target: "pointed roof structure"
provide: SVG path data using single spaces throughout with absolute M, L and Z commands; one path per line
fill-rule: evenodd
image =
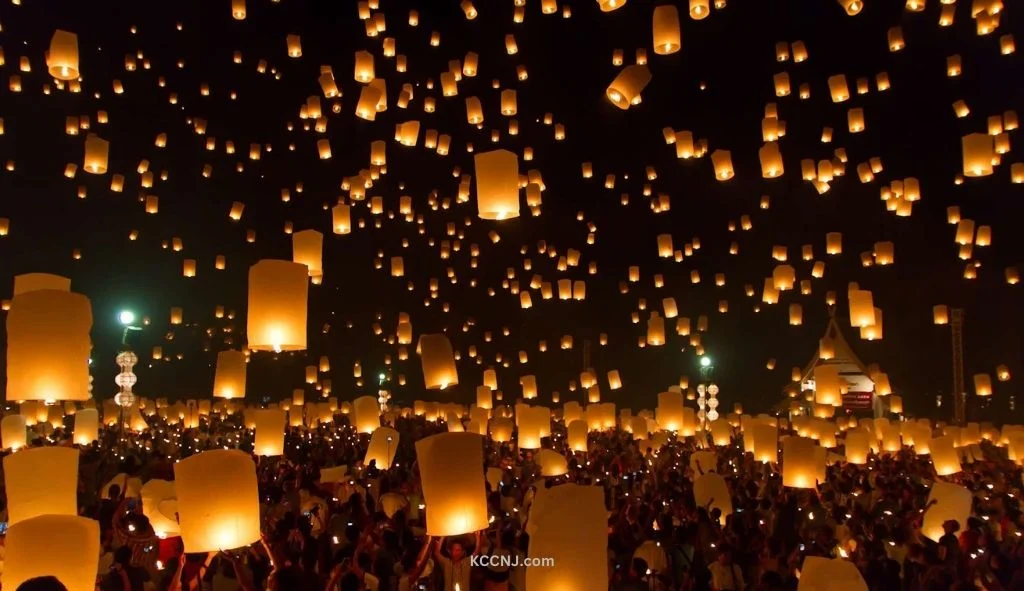
M 834 306 L 829 306 L 829 321 L 822 339 L 831 341 L 834 355 L 829 359 L 822 359 L 820 345 L 816 348 L 813 356 L 803 369 L 798 383 L 801 391 L 814 389 L 814 369 L 823 365 L 837 366 L 840 379 L 845 383 L 847 395 L 861 394 L 859 404 L 852 399 L 844 397 L 854 408 L 870 408 L 873 404 L 874 381 L 870 377 L 867 367 L 854 352 L 840 329 L 836 319 Z M 779 403 L 778 408 L 788 408 L 793 402 L 792 398 L 788 397 Z M 790 391 L 792 384 L 784 388 L 784 391 Z
M 800 380 L 801 384 L 808 380 L 813 378 L 814 369 L 820 365 L 838 365 L 839 375 L 846 383 L 850 392 L 873 392 L 875 383 L 870 379 L 866 365 L 855 354 L 838 326 L 835 315 L 835 306 L 829 306 L 829 321 L 823 339 L 830 339 L 833 345 L 834 354 L 832 358 L 825 360 L 820 357 L 820 345 L 814 355 L 803 371 Z

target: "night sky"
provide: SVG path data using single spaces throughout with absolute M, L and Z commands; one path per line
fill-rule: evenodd
M 72 277 L 72 289 L 92 298 L 95 397 L 116 393 L 117 310 L 128 308 L 152 321 L 133 341 L 142 361 L 136 392 L 149 398 L 209 397 L 217 351 L 244 346 L 247 269 L 261 258 L 292 258 L 285 225 L 324 232 L 324 284 L 310 287 L 308 352 L 291 355 L 255 354 L 249 366 L 248 399 L 283 399 L 303 383 L 303 367 L 329 355 L 334 394 L 344 400 L 376 391 L 376 373 L 390 371 L 392 395 L 403 404 L 425 397 L 469 403 L 486 367 L 496 367 L 507 402 L 517 398 L 519 375 L 536 374 L 543 404 L 558 390 L 562 402 L 586 399 L 568 383 L 579 378 L 587 338 L 604 400 L 637 409 L 654 406 L 657 394 L 687 374 L 693 386 L 699 374 L 694 348 L 667 323 L 667 346 L 638 348 L 649 313 L 674 296 L 681 316 L 709 318 L 702 338 L 726 412 L 737 401 L 758 412 L 780 400 L 792 366 L 809 362 L 828 321 L 825 291 L 837 292 L 839 323 L 864 363 L 878 363 L 911 413 L 947 418 L 952 411 L 949 326 L 932 326 L 933 304 L 965 307 L 966 382 L 1005 363 L 1012 376 L 972 418 L 1021 419 L 1008 405 L 1024 372 L 1024 286 L 1006 284 L 1004 269 L 1024 264 L 1024 185 L 1011 183 L 1010 164 L 1022 161 L 1020 131 L 1009 131 L 1011 146 L 991 176 L 954 181 L 962 171 L 961 136 L 987 130 L 987 117 L 1024 108 L 1020 53 L 1000 55 L 1000 36 L 1023 31 L 1024 17 L 1008 2 L 994 33 L 978 35 L 969 0 L 957 2 L 953 26 L 941 27 L 939 0 L 914 13 L 895 0 L 868 0 L 862 13 L 850 17 L 835 0 L 732 1 L 698 22 L 679 1 L 683 49 L 665 57 L 652 51 L 652 2 L 636 0 L 605 14 L 593 0 L 560 3 L 557 14 L 543 15 L 539 0 L 526 0 L 524 23 L 513 23 L 513 0 L 476 0 L 479 17 L 468 21 L 457 1 L 379 0 L 387 30 L 370 39 L 354 2 L 248 0 L 246 20 L 233 20 L 229 0 L 186 2 L 25 0 L 0 4 L 0 111 L 4 133 L 0 137 L 0 176 L 0 218 L 10 219 L 10 232 L 0 239 L 0 297 L 9 298 L 14 274 L 44 271 Z M 520 218 L 497 222 L 478 219 L 475 194 L 457 204 L 459 174 L 474 174 L 470 144 L 479 152 L 503 147 L 520 155 L 520 172 L 540 170 L 546 187 L 539 217 L 522 203 Z M 458 387 L 424 395 L 419 359 L 410 345 L 407 362 L 384 339 L 394 332 L 399 311 L 410 313 L 415 335 L 446 331 L 460 354 Z M 353 203 L 353 233 L 333 235 L 329 207 L 350 198 L 341 181 L 369 167 L 370 141 L 387 141 L 387 171 L 366 191 L 395 215 L 372 216 L 367 201 Z M 771 246 L 784 245 L 801 281 L 816 260 L 827 266 L 809 296 L 785 291 L 777 305 L 760 304 L 762 285 L 776 265 Z M 639 105 L 621 111 L 604 94 L 619 70 L 611 54 L 621 48 L 626 66 L 636 62 L 636 48 L 645 48 L 652 77 Z M 56 89 L 43 57 L 56 28 L 78 34 L 82 92 Z M 353 79 L 353 55 L 361 49 L 374 53 L 377 77 L 386 80 L 388 108 L 369 123 L 353 114 L 361 85 Z M 529 311 L 501 284 L 511 266 L 524 290 L 535 272 L 548 281 L 586 279 L 585 302 L 543 301 L 536 290 Z M 665 126 L 708 140 L 709 150 L 731 150 L 736 177 L 717 182 L 709 156 L 681 161 L 662 137 Z M 955 204 L 965 217 L 992 228 L 993 245 L 972 249 L 978 279 L 967 280 L 945 209 Z M 871 291 L 884 316 L 884 339 L 866 342 L 850 324 L 845 291 L 850 280 Z M 787 132 L 779 141 L 786 169 L 781 179 L 763 180 L 757 156 L 767 103 L 776 103 Z M 847 151 L 846 171 L 823 196 L 801 177 L 800 159 L 832 159 L 837 148 Z M 896 217 L 880 198 L 881 186 L 909 177 L 920 179 L 921 197 L 908 217 Z M 478 75 L 461 79 L 456 97 L 441 96 L 439 75 L 472 50 L 480 55 Z M 91 131 L 110 142 L 109 171 L 93 176 L 81 169 L 84 138 Z M 299 110 L 309 96 L 320 96 L 328 123 L 326 135 L 304 130 Z M 698 239 L 701 247 L 681 262 L 657 257 L 656 235 L 670 232 L 677 250 Z M 860 255 L 881 240 L 895 243 L 895 265 L 862 267 Z M 330 65 L 343 95 L 336 115 L 317 82 L 321 65 Z M 582 252 L 580 265 L 561 274 L 537 242 L 563 255 L 570 247 Z M 403 147 L 393 140 L 395 123 L 421 121 L 418 146 Z M 518 115 L 503 117 L 493 80 L 518 92 Z M 804 42 L 809 60 L 776 62 L 777 42 Z M 830 100 L 827 78 L 845 73 L 852 97 L 839 105 Z M 452 136 L 447 157 L 422 146 L 427 128 Z M 857 179 L 856 165 L 879 156 L 885 168 L 868 184 Z M 481 99 L 486 119 L 480 129 L 467 123 L 465 97 Z M 847 130 L 847 109 L 863 107 L 867 129 L 856 135 Z M 654 214 L 643 188 L 671 196 L 671 210 Z M 409 63 L 403 74 L 381 50 L 387 36 Z M 843 232 L 843 255 L 825 256 L 825 233 Z M 85 115 L 92 127 L 73 136 L 65 133 L 66 117 Z M 793 94 L 776 98 L 772 76 L 788 71 Z M 401 195 L 410 195 L 419 225 L 397 214 Z M 886 31 L 901 26 L 907 47 L 891 53 Z M 148 159 L 156 184 L 143 190 L 136 167 Z M 804 325 L 788 325 L 789 303 L 803 303 Z M 301 34 L 302 58 L 288 57 L 285 38 Z M 641 280 L 620 293 L 629 265 L 640 265 Z M 395 105 L 403 83 L 415 86 L 408 109 Z M 389 276 L 391 256 L 404 256 L 406 277 Z M 618 369 L 625 387 L 609 392 L 604 373 Z M 159 196 L 159 214 L 146 214 L 139 195 Z M 315 142 L 329 137 L 334 157 L 319 160 Z M 963 74 L 947 77 L 946 58 L 959 54 Z M 441 240 L 460 241 L 450 260 L 440 259 Z M 424 307 L 430 277 L 440 281 L 439 296 Z M 183 307 L 186 325 L 170 326 L 170 307 Z M 546 113 L 566 130 L 564 142 L 543 122 Z M 196 278 L 181 276 L 185 258 L 197 260 Z M 228 219 L 234 200 L 246 205 L 241 221 Z M 109 190 L 115 172 L 126 176 L 123 193 Z M 260 161 L 248 159 L 250 142 L 265 145 Z M 952 103 L 965 100 L 971 115 L 957 119 Z M 648 304 L 637 325 L 629 317 L 643 297 Z M 885 71 L 892 88 L 879 93 L 875 75 Z M 505 35 L 514 34 L 519 52 L 506 54 Z M 194 133 L 194 117 L 208 121 L 206 136 Z M 574 335 L 574 349 L 559 350 L 561 335 Z M 870 93 L 856 94 L 857 78 L 869 79 Z M 351 374 L 356 360 L 363 366 L 364 387 Z M 594 178 L 582 179 L 581 163 L 593 162 Z M 437 111 L 424 114 L 424 97 L 435 97 Z M 470 244 L 480 247 L 476 268 L 470 268 Z M 75 179 L 63 176 L 67 163 L 79 164 Z M 824 126 L 834 128 L 832 143 L 820 142 Z M 800 260 L 804 244 L 813 246 L 812 262 Z M 125 71 L 126 55 L 137 56 L 137 70 Z M 226 256 L 227 270 L 214 270 L 216 255 Z M 165 360 L 150 360 L 154 345 L 162 346 Z M 22 92 L 10 90 L 10 77 L 21 76 Z M 408 26 L 410 8 L 419 12 L 419 26 Z M 738 229 L 742 215 L 750 215 L 751 231 Z M 519 135 L 508 135 L 509 118 L 518 121 Z M 589 223 L 596 225 L 595 244 L 587 245 Z M 810 85 L 810 98 L 797 97 L 802 83 Z M 235 316 L 215 319 L 218 304 Z M 98 110 L 107 111 L 110 123 L 97 124 Z M 161 247 L 180 237 L 182 251 Z M 517 66 L 526 66 L 529 79 L 517 80 Z M 654 288 L 654 274 L 664 274 L 665 287 Z M 715 287 L 715 273 L 725 273 L 726 285 Z M 449 221 L 463 237 L 445 235 Z M 466 354 L 475 344 L 481 364 Z M 32 72 L 18 72 L 22 55 Z M 166 132 L 166 149 L 153 143 Z

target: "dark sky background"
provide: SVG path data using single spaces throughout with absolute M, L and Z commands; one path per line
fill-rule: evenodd
M 658 392 L 699 371 L 693 349 L 670 329 L 667 346 L 637 348 L 647 320 L 630 323 L 640 297 L 655 311 L 664 297 L 675 297 L 682 316 L 708 315 L 710 329 L 702 335 L 727 411 L 736 400 L 757 412 L 778 401 L 792 366 L 808 363 L 827 322 L 825 292 L 838 292 L 840 325 L 864 363 L 878 362 L 911 413 L 945 417 L 951 412 L 950 328 L 931 325 L 933 304 L 965 307 L 966 380 L 1007 364 L 1014 379 L 995 385 L 995 398 L 974 416 L 1020 421 L 1008 404 L 1023 374 L 1021 288 L 1004 283 L 1004 268 L 1023 262 L 1024 185 L 1010 184 L 1009 163 L 1021 161 L 1020 131 L 1011 132 L 1012 149 L 992 176 L 953 184 L 961 168 L 961 135 L 986 131 L 986 117 L 1024 108 L 1020 54 L 999 55 L 999 36 L 1023 30 L 1024 17 L 1008 2 L 996 33 L 978 37 L 967 0 L 957 3 L 954 26 L 939 27 L 939 1 L 914 14 L 893 0 L 873 0 L 854 18 L 832 0 L 733 0 L 701 22 L 690 19 L 681 1 L 682 51 L 666 57 L 651 50 L 652 1 L 632 0 L 613 13 L 601 13 L 593 0 L 573 0 L 571 18 L 541 14 L 538 0 L 527 0 L 525 23 L 513 24 L 513 1 L 477 0 L 478 19 L 466 21 L 457 1 L 380 0 L 388 30 L 369 39 L 353 2 L 249 0 L 247 20 L 232 20 L 229 0 L 182 2 L 23 0 L 22 6 L 0 3 L 0 39 L 6 62 L 0 69 L 0 162 L 16 161 L 15 172 L 0 171 L 0 217 L 11 219 L 10 235 L 0 238 L 0 296 L 9 297 L 14 274 L 39 271 L 71 276 L 73 289 L 93 299 L 95 396 L 113 396 L 118 310 L 129 307 L 152 322 L 135 340 L 141 359 L 137 391 L 145 397 L 208 397 L 216 352 L 244 342 L 247 268 L 261 258 L 291 258 L 284 222 L 324 232 L 324 283 L 310 288 L 308 353 L 291 355 L 256 354 L 249 366 L 248 397 L 280 399 L 302 384 L 304 366 L 327 354 L 335 394 L 346 400 L 376 389 L 357 386 L 350 368 L 358 360 L 367 379 L 386 369 L 383 356 L 391 353 L 394 396 L 407 404 L 424 397 L 419 359 L 412 350 L 406 362 L 370 328 L 378 318 L 386 336 L 395 330 L 398 312 L 410 313 L 415 333 L 447 331 L 461 356 L 460 385 L 434 398 L 469 403 L 484 368 L 495 365 L 509 400 L 519 392 L 518 375 L 537 374 L 543 404 L 558 390 L 563 402 L 586 396 L 566 389 L 582 368 L 584 339 L 589 339 L 605 400 L 636 409 L 654 406 Z M 474 173 L 467 141 L 478 149 L 533 147 L 536 157 L 519 168 L 540 170 L 546 185 L 542 215 L 500 222 L 478 220 L 475 199 L 457 205 L 455 167 Z M 329 207 L 346 196 L 340 180 L 369 167 L 369 143 L 387 140 L 387 172 L 368 192 L 397 214 L 376 230 L 366 201 L 352 211 L 368 225 L 345 236 L 332 235 Z M 804 243 L 827 268 L 809 296 L 788 291 L 776 306 L 759 305 L 761 288 L 774 267 L 771 245 L 786 245 L 799 279 L 809 279 L 812 262 L 799 260 Z M 83 92 L 46 94 L 45 49 L 55 28 L 78 33 Z M 317 79 L 321 64 L 331 65 L 343 94 L 339 115 L 324 105 L 334 158 L 319 161 L 313 131 L 303 131 L 298 111 L 308 96 L 322 96 Z M 637 47 L 646 48 L 652 77 L 639 106 L 620 111 L 603 94 L 619 69 L 610 63 L 614 48 L 631 64 Z M 524 288 L 534 272 L 554 283 L 563 276 L 588 282 L 585 302 L 534 299 L 530 311 L 500 285 L 510 265 Z M 371 123 L 353 116 L 360 85 L 353 80 L 353 53 L 364 49 L 375 54 L 377 76 L 387 80 L 388 108 Z M 87 115 L 111 148 L 108 174 L 63 177 L 67 162 L 81 164 L 84 138 L 63 132 L 68 115 Z M 979 278 L 968 282 L 945 213 L 950 204 L 993 230 L 994 246 L 974 249 Z M 678 161 L 660 131 L 667 126 L 707 139 L 711 149 L 731 149 L 736 177 L 717 183 L 709 158 Z M 884 312 L 884 340 L 865 343 L 850 326 L 845 295 L 848 281 L 858 281 Z M 777 181 L 760 178 L 761 120 L 768 102 L 776 102 L 787 133 L 780 141 L 786 171 Z M 822 196 L 799 177 L 801 158 L 829 159 L 840 146 L 848 153 L 847 173 Z M 895 217 L 878 197 L 881 184 L 918 177 L 923 194 L 909 218 Z M 479 75 L 461 79 L 458 97 L 442 98 L 438 75 L 470 50 L 480 54 Z M 677 249 L 697 236 L 702 247 L 681 263 L 657 258 L 656 235 L 671 232 Z M 509 136 L 493 80 L 518 91 L 519 136 Z M 861 268 L 859 255 L 881 239 L 895 242 L 895 266 Z M 671 211 L 654 215 L 642 193 L 645 166 L 657 168 L 653 190 L 671 195 Z M 554 260 L 536 253 L 540 239 L 560 251 L 581 250 L 581 266 L 557 274 Z M 803 63 L 775 62 L 776 42 L 803 40 L 811 57 Z M 393 141 L 394 124 L 415 119 L 422 122 L 419 147 L 407 149 Z M 440 260 L 438 247 L 450 221 L 466 234 L 451 260 Z M 850 82 L 851 101 L 832 104 L 826 78 L 842 72 Z M 453 136 L 446 158 L 422 147 L 426 128 Z M 143 158 L 169 178 L 143 190 L 135 167 Z M 409 65 L 403 74 L 380 51 L 383 37 L 393 37 Z M 399 195 L 411 196 L 426 233 L 397 216 Z M 860 184 L 855 165 L 880 156 L 885 168 L 872 183 Z M 480 97 L 486 116 L 482 130 L 465 123 L 467 96 Z M 851 106 L 865 109 L 866 132 L 848 134 L 845 114 Z M 776 99 L 771 76 L 789 71 L 794 93 Z M 843 255 L 825 257 L 825 232 L 843 232 Z M 891 54 L 885 32 L 899 24 L 907 48 Z M 406 81 L 417 87 L 408 110 L 396 107 L 397 93 Z M 125 72 L 125 55 L 142 52 L 152 68 Z M 139 192 L 160 196 L 159 215 L 145 215 Z M 287 57 L 285 36 L 301 34 L 303 58 Z M 629 265 L 641 265 L 641 281 L 618 293 Z M 803 303 L 804 325 L 788 326 L 788 303 Z M 390 278 L 388 259 L 404 255 L 406 278 Z M 618 368 L 625 388 L 610 393 L 603 373 Z M 946 56 L 962 56 L 962 76 L 946 77 Z M 556 143 L 544 114 L 565 125 L 567 139 Z M 250 142 L 273 145 L 258 162 L 247 159 Z M 453 202 L 449 210 L 431 210 L 427 197 L 433 192 Z M 440 278 L 440 296 L 425 308 L 429 278 Z M 183 307 L 187 326 L 169 326 L 170 307 Z M 961 98 L 971 107 L 970 117 L 957 119 L 950 105 Z M 727 231 L 745 213 L 754 222 L 751 232 Z M 208 120 L 207 136 L 197 136 L 188 122 L 194 116 Z M 198 277 L 181 277 L 184 258 L 197 259 Z M 233 200 L 247 204 L 240 223 L 227 217 Z M 113 172 L 127 177 L 123 193 L 108 190 Z M 887 71 L 893 88 L 877 93 L 874 79 Z M 505 54 L 504 35 L 516 36 L 519 54 Z M 236 312 L 235 320 L 213 318 L 217 304 Z M 855 94 L 858 77 L 871 79 L 871 93 Z M 175 236 L 184 241 L 181 253 L 160 247 Z M 586 245 L 587 221 L 596 224 L 596 245 Z M 561 352 L 558 340 L 574 334 L 576 348 Z M 581 179 L 582 161 L 594 162 L 594 178 Z M 481 246 L 477 269 L 469 266 L 472 242 Z M 161 345 L 168 360 L 149 361 L 152 346 Z M 21 75 L 23 92 L 10 92 L 10 76 Z M 436 97 L 436 113 L 423 113 L 425 96 Z M 824 126 L 835 128 L 831 145 L 819 141 Z M 407 26 L 409 8 L 419 10 L 419 27 Z M 96 110 L 109 112 L 109 125 L 96 125 Z M 213 270 L 218 253 L 227 256 L 227 270 Z M 31 61 L 32 73 L 17 72 L 22 55 Z M 800 83 L 810 84 L 810 99 L 797 98 Z M 165 150 L 153 146 L 161 131 L 169 137 Z M 528 81 L 515 80 L 519 64 L 528 67 Z M 447 267 L 456 269 L 457 286 L 444 280 Z M 611 191 L 602 186 L 609 172 L 619 179 Z M 431 31 L 441 32 L 440 47 L 428 45 Z M 664 274 L 665 288 L 654 289 L 653 274 Z M 725 273 L 727 285 L 714 287 L 714 273 Z M 111 92 L 114 78 L 124 83 L 124 95 Z M 379 250 L 384 252 L 383 271 L 372 265 Z M 728 314 L 717 313 L 718 300 L 729 300 Z M 499 144 L 489 142 L 491 129 L 502 130 Z M 517 363 L 518 350 L 529 352 L 529 364 Z M 511 362 L 507 369 L 494 362 L 498 352 Z M 744 296 L 744 284 L 755 285 L 757 297 Z M 465 355 L 476 344 L 482 364 Z M 758 209 L 762 194 L 770 196 L 770 209 Z M 486 238 L 491 229 L 503 236 L 497 245 Z M 280 201 L 281 188 L 291 189 L 291 202 Z

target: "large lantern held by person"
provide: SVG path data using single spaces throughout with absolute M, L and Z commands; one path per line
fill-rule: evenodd
M 591 591 L 608 588 L 607 549 L 607 516 L 601 487 L 568 484 L 546 489 L 536 497 L 530 513 L 529 528 L 529 556 L 550 558 L 556 566 L 552 568 L 538 568 L 526 569 L 526 583 L 529 589 L 556 591 Z
M 375 465 L 378 469 L 385 470 L 389 469 L 394 459 L 395 454 L 398 448 L 399 438 L 399 432 L 389 427 L 378 427 L 372 433 L 368 447 L 363 462 L 364 466 L 369 466 L 371 460 L 377 461 Z
M 42 447 L 19 451 L 3 458 L 4 479 L 7 501 L 8 521 L 10 525 L 42 515 L 78 515 L 77 492 L 79 453 L 78 449 L 61 447 Z
M 278 408 L 253 410 L 251 416 L 254 423 L 255 438 L 253 450 L 256 455 L 270 457 L 284 455 L 284 441 L 286 418 L 285 411 Z
M 185 551 L 191 553 L 202 553 L 243 547 L 260 540 L 260 518 L 259 497 L 255 464 L 249 455 L 239 450 L 209 450 L 179 461 L 174 468 L 181 536 Z
M 256 351 L 293 351 L 306 349 L 308 271 L 305 265 L 287 261 L 264 259 L 250 267 L 249 280 L 247 337 L 249 348 Z
M 480 219 L 499 220 L 519 217 L 519 179 L 518 156 L 513 152 L 506 150 L 496 150 L 488 152 L 479 153 L 474 156 L 478 210 Z
M 27 581 L 40 577 L 54 577 L 69 591 L 95 591 L 98 567 L 97 558 L 100 553 L 100 525 L 98 521 L 71 514 L 67 515 L 44 515 L 10 525 L 6 538 L 4 567 L 0 582 L 4 589 L 17 590 Z
M 72 292 L 46 289 L 17 294 L 13 299 L 7 317 L 7 400 L 89 400 L 89 360 L 91 349 L 90 331 L 92 324 L 91 303 L 86 296 Z
M 811 489 L 816 487 L 816 480 L 819 471 L 817 467 L 817 456 L 815 452 L 816 445 L 812 439 L 794 436 L 783 440 L 783 486 L 795 488 Z
M 469 433 L 442 433 L 416 441 L 416 457 L 419 464 L 424 499 L 426 506 L 426 534 L 433 536 L 455 536 L 488 528 L 488 518 L 483 467 L 483 440 L 481 436 Z

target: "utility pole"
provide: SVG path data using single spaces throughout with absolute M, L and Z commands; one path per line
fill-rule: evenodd
M 954 408 L 954 422 L 958 425 L 966 425 L 966 395 L 964 383 L 963 364 L 963 332 L 964 312 L 962 308 L 951 308 L 952 365 Z
M 590 362 L 591 360 L 591 342 L 589 339 L 585 339 L 583 345 L 583 364 L 582 368 L 584 371 L 588 370 L 591 366 Z

